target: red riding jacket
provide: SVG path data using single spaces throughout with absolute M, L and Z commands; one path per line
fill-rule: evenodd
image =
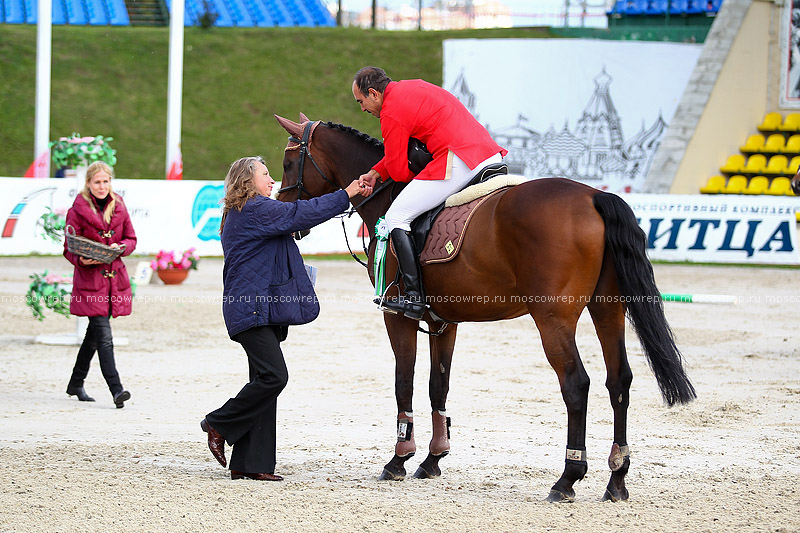
M 86 265 L 80 262 L 80 257 L 68 251 L 65 239 L 63 256 L 74 265 L 73 286 L 70 304 L 70 313 L 79 316 L 124 316 L 131 314 L 132 302 L 132 293 L 127 269 L 120 256 L 110 264 Z M 112 193 L 116 199 L 116 204 L 110 223 L 106 223 L 94 197 L 89 195 L 94 206 L 94 212 L 82 194 L 77 196 L 66 217 L 66 224 L 74 228 L 76 234 L 108 245 L 114 243 L 125 244 L 124 256 L 130 255 L 135 250 L 137 239 L 129 215 L 122 199 L 119 195 Z
M 384 140 L 385 156 L 373 167 L 383 178 L 390 177 L 395 181 L 408 182 L 413 179 L 438 180 L 448 177 L 448 154 L 450 150 L 472 169 L 498 152 L 504 157 L 508 152 L 494 141 L 487 131 L 455 96 L 440 87 L 421 80 L 404 80 L 397 82 L 389 82 L 383 94 L 383 102 L 380 114 L 381 132 Z M 433 156 L 433 160 L 416 176 L 408 169 L 408 142 L 410 137 L 415 137 L 424 143 Z

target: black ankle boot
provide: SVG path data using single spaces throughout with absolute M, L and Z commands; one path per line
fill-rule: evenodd
M 400 229 L 393 229 L 391 233 L 391 238 L 398 261 L 399 267 L 404 285 L 404 294 L 395 300 L 386 300 L 383 304 L 390 310 L 403 313 L 408 318 L 418 321 L 422 319 L 426 309 L 421 291 L 420 274 L 416 253 L 410 232 Z
M 68 386 L 66 392 L 68 395 L 73 396 L 73 395 L 78 397 L 79 401 L 92 402 L 96 400 L 87 394 L 83 387 L 74 387 Z
M 130 392 L 126 390 L 119 391 L 121 392 L 113 394 L 113 400 L 117 409 L 124 408 L 124 402 L 131 398 Z

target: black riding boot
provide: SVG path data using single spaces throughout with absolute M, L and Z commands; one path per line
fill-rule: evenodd
M 405 295 L 401 295 L 397 300 L 387 300 L 383 303 L 387 308 L 402 313 L 408 318 L 415 320 L 421 320 L 425 311 L 425 307 L 422 296 L 419 267 L 414 246 L 410 232 L 400 229 L 393 229 L 390 235 L 396 253 L 401 274 L 405 289 Z

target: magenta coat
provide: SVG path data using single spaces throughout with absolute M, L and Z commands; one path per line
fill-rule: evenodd
M 132 307 L 132 294 L 129 276 L 126 267 L 121 258 L 117 258 L 111 264 L 85 265 L 80 262 L 80 257 L 68 251 L 65 239 L 64 256 L 74 265 L 73 286 L 69 313 L 79 316 L 111 316 L 115 317 L 129 315 Z M 95 211 L 81 194 L 77 196 L 66 217 L 66 224 L 74 228 L 76 234 L 109 245 L 115 242 L 125 246 L 124 257 L 134 252 L 137 240 L 129 215 L 122 199 L 119 195 L 112 193 L 116 199 L 116 205 L 109 224 L 105 222 L 94 197 L 90 195 Z

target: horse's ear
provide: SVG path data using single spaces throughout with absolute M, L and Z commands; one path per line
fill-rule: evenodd
M 302 123 L 309 122 L 310 120 L 304 113 L 300 112 L 299 114 L 301 122 Z
M 279 124 L 289 133 L 294 136 L 298 137 L 302 136 L 303 132 L 303 126 L 292 121 L 284 118 L 277 115 L 274 115 Z

